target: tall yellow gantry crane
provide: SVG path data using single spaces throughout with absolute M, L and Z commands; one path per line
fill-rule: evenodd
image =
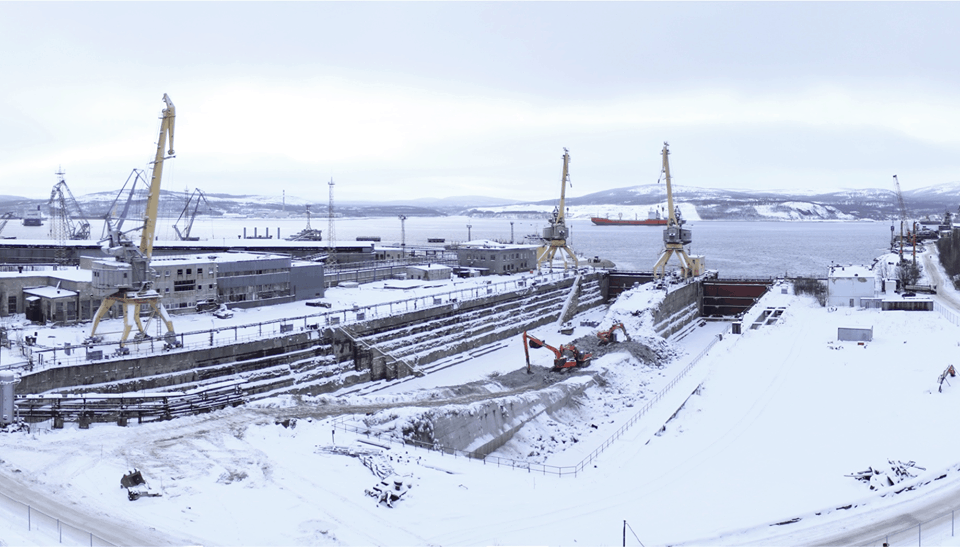
M 684 221 L 681 216 L 679 209 L 674 206 L 672 194 L 671 178 L 668 158 L 669 152 L 668 143 L 664 142 L 662 153 L 662 169 L 665 176 L 669 214 L 667 228 L 663 231 L 664 250 L 654 267 L 654 279 L 662 279 L 665 274 L 666 264 L 675 252 L 681 260 L 681 274 L 685 278 L 702 274 L 702 264 L 700 258 L 691 258 L 684 249 L 684 245 L 692 243 L 692 234 L 690 230 L 682 227 Z
M 148 305 L 165 324 L 167 331 L 165 338 L 169 345 L 177 345 L 173 324 L 161 301 L 161 295 L 152 287 L 157 273 L 149 265 L 152 254 L 159 205 L 160 185 L 164 160 L 174 158 L 173 140 L 174 136 L 175 108 L 168 95 L 163 94 L 165 106 L 162 112 L 160 130 L 142 228 L 140 244 L 137 249 L 118 229 L 112 229 L 108 237 L 100 243 L 109 242 L 109 253 L 114 256 L 114 260 L 95 261 L 93 265 L 93 290 L 103 299 L 94 319 L 90 338 L 95 336 L 100 321 L 113 304 L 119 303 L 123 306 L 124 327 L 120 341 L 121 348 L 127 339 L 135 323 L 138 329 L 138 336 L 147 337 L 140 316 L 142 305 Z M 165 157 L 164 149 L 169 138 L 169 148 Z
M 550 221 L 550 225 L 543 230 L 543 244 L 537 249 L 537 263 L 538 269 L 546 262 L 552 267 L 553 260 L 558 251 L 562 251 L 561 256 L 564 261 L 564 269 L 568 268 L 565 253 L 573 262 L 575 269 L 578 265 L 578 259 L 571 249 L 567 245 L 566 240 L 570 233 L 569 227 L 565 225 L 565 189 L 569 181 L 569 166 L 570 158 L 568 150 L 564 148 L 562 177 L 561 182 L 561 194 L 559 206 L 554 212 Z

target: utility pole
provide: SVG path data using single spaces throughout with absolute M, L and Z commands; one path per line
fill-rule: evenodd
M 512 221 L 510 222 L 511 230 L 511 236 L 510 243 L 513 244 L 514 244 L 514 222 Z
M 468 231 L 468 241 L 472 241 L 471 231 L 472 227 L 473 226 L 469 224 L 467 225 Z
M 398 217 L 401 222 L 401 254 L 402 258 L 405 258 L 405 221 L 407 217 L 401 214 Z

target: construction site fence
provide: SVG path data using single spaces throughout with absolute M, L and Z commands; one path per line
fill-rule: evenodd
M 376 430 L 365 426 L 348 423 L 346 417 L 337 418 L 333 423 L 334 428 L 374 438 L 378 440 L 426 449 L 455 457 L 462 457 L 488 465 L 546 475 L 567 476 L 575 477 L 609 448 L 643 417 L 679 383 L 693 369 L 721 338 L 719 334 L 669 382 L 662 388 L 630 419 L 598 447 L 577 464 L 572 466 L 558 466 L 486 455 L 482 456 L 474 452 L 469 452 L 441 446 L 434 443 L 427 443 L 409 439 L 398 439 L 389 432 Z
M 176 339 L 180 347 L 168 350 L 160 332 L 154 337 L 142 340 L 128 340 L 124 346 L 126 353 L 121 354 L 118 342 L 110 342 L 77 346 L 46 348 L 21 344 L 21 354 L 25 359 L 10 363 L 0 363 L 0 369 L 24 370 L 30 372 L 61 366 L 73 366 L 95 361 L 87 356 L 100 352 L 100 359 L 111 359 L 143 357 L 169 351 L 181 351 L 221 346 L 293 334 L 298 329 L 302 331 L 342 326 L 390 316 L 400 313 L 413 312 L 520 290 L 545 282 L 553 282 L 576 276 L 574 271 L 544 273 L 534 278 L 524 278 L 463 288 L 445 292 L 342 310 L 330 311 L 240 325 L 219 327 L 177 334 Z M 211 316 L 211 322 L 219 321 Z
M 960 326 L 960 315 L 959 315 L 949 307 L 944 305 L 937 301 L 934 301 L 934 310 L 939 313 L 942 317 L 950 322 L 955 325 Z
M 0 508 L 6 515 L 10 524 L 21 526 L 31 537 L 35 534 L 43 537 L 36 544 L 48 545 L 57 544 L 96 547 L 102 546 L 107 547 L 114 545 L 93 533 L 67 523 L 29 505 L 16 500 L 0 492 Z
M 955 544 L 955 540 L 949 539 L 955 537 L 956 529 L 956 519 L 957 507 L 938 516 L 928 520 L 897 531 L 879 536 L 867 543 L 861 544 L 867 546 L 881 546 L 898 547 Z

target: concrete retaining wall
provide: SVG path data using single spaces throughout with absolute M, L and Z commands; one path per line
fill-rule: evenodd
M 666 338 L 700 316 L 700 295 L 701 287 L 699 282 L 693 282 L 676 289 L 668 293 L 657 309 L 653 311 L 654 328 L 658 334 Z
M 577 381 L 560 383 L 545 389 L 532 391 L 524 394 L 489 400 L 454 408 L 443 414 L 438 414 L 434 411 L 430 412 L 434 439 L 441 447 L 474 453 L 474 457 L 483 458 L 510 440 L 519 429 L 545 412 L 551 412 L 563 407 L 595 383 L 592 377 L 584 377 Z
M 176 373 L 196 370 L 201 367 L 274 356 L 281 360 L 291 351 L 319 345 L 321 335 L 316 331 L 306 331 L 301 333 L 282 337 L 270 338 L 237 344 L 186 351 L 175 352 L 139 358 L 121 359 L 59 367 L 23 374 L 17 389 L 18 393 L 37 393 L 66 388 L 82 391 L 84 386 L 166 375 L 169 379 L 169 386 L 178 384 Z

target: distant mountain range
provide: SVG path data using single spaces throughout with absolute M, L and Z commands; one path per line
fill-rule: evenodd
M 901 216 L 895 191 L 883 189 L 853 189 L 824 193 L 814 193 L 786 190 L 757 192 L 753 191 L 681 187 L 674 192 L 674 200 L 688 219 L 719 220 L 854 220 L 861 219 L 884 220 Z M 336 204 L 335 215 L 347 217 L 379 217 L 403 214 L 409 216 L 441 216 L 452 215 L 514 217 L 541 217 L 550 212 L 557 203 L 557 199 L 526 202 L 479 196 L 446 197 L 383 202 L 346 202 Z M 613 189 L 565 199 L 571 216 L 580 217 L 617 215 L 644 218 L 651 208 L 666 209 L 665 184 L 652 184 Z M 315 203 L 289 196 L 283 199 L 252 195 L 219 194 L 207 194 L 197 210 L 199 215 L 265 217 L 302 217 L 308 209 L 315 218 L 327 218 L 327 203 Z M 909 218 L 940 217 L 946 211 L 956 213 L 960 204 L 960 181 L 902 192 Z M 87 218 L 102 218 L 111 210 L 123 210 L 127 196 L 119 201 L 115 192 L 101 192 L 76 197 L 81 209 Z M 5 195 L 0 197 L 0 214 L 11 212 L 18 216 L 39 206 L 45 216 L 51 215 L 47 201 Z M 161 196 L 161 216 L 177 217 L 184 211 L 188 196 L 182 192 L 162 191 Z M 142 211 L 146 196 L 144 192 L 137 192 L 129 204 L 133 212 Z

